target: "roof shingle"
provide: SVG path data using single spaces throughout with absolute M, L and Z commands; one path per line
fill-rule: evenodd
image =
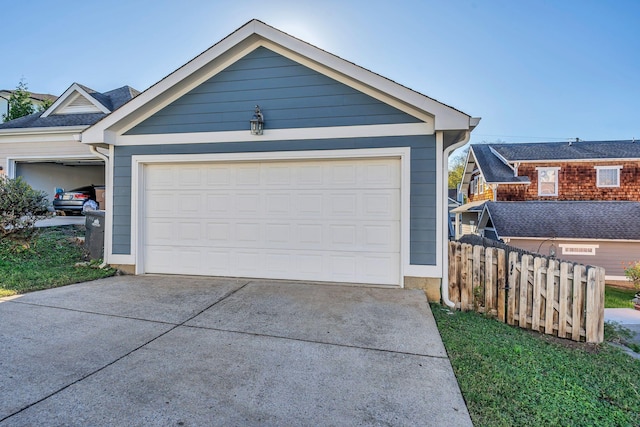
M 484 215 L 488 212 L 498 235 L 502 237 L 523 237 L 593 239 L 634 240 L 640 240 L 640 202 L 622 201 L 528 201 L 524 202 L 486 202 Z

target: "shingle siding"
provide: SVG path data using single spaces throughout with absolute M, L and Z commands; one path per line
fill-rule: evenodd
M 606 161 L 601 162 L 522 163 L 518 170 L 520 175 L 529 177 L 531 185 L 500 185 L 497 194 L 497 201 L 558 200 L 607 200 L 612 201 L 621 200 L 640 201 L 640 162 L 626 161 Z M 537 167 L 550 167 L 548 166 L 559 167 L 558 182 L 558 196 L 550 197 L 542 197 L 538 195 L 538 174 Z M 620 187 L 598 187 L 596 180 L 597 172 L 594 166 L 622 166 L 620 173 Z
M 390 147 L 411 147 L 411 163 L 410 186 L 411 200 L 410 217 L 411 245 L 410 263 L 418 265 L 436 265 L 436 238 L 437 234 L 436 221 L 439 202 L 436 197 L 436 141 L 433 135 L 417 136 L 331 139 L 327 140 L 283 141 L 234 143 L 132 146 L 116 146 L 114 154 L 114 169 L 113 254 L 129 254 L 131 250 L 130 243 L 131 226 L 130 222 L 131 208 L 131 155 L 190 154 L 248 152 L 258 152 L 379 148 Z
M 420 120 L 354 89 L 271 51 L 263 47 L 252 52 L 128 131 L 127 135 L 173 133 L 230 131 L 247 130 L 256 104 L 260 105 L 265 118 L 265 129 L 274 129 L 404 123 L 418 123 Z

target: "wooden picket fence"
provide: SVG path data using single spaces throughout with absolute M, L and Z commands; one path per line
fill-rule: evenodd
M 603 268 L 587 266 L 519 253 L 514 251 L 507 254 L 504 249 L 470 245 L 452 241 L 449 245 L 449 299 L 462 311 L 473 310 L 486 313 L 507 324 L 577 341 L 600 343 L 604 337 L 604 304 L 605 272 Z

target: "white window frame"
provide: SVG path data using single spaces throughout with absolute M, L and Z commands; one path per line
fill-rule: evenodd
M 592 245 L 586 244 L 559 244 L 559 246 L 562 250 L 562 255 L 587 256 L 596 256 L 596 250 L 600 246 L 596 244 L 590 244 Z
M 620 187 L 620 171 L 624 166 L 594 166 L 597 172 L 596 181 L 596 186 L 599 188 L 615 188 Z M 602 185 L 600 181 L 601 173 L 604 170 L 616 170 L 616 183 L 611 185 L 603 184 Z
M 560 167 L 536 167 L 536 171 L 538 171 L 538 196 L 543 197 L 558 197 L 559 181 L 559 175 Z M 554 171 L 555 175 L 555 179 L 554 194 L 543 194 L 541 191 L 541 182 L 542 184 L 541 176 L 542 172 Z

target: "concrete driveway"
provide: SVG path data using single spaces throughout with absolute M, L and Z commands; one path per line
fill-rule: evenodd
M 425 296 L 421 291 L 381 289 L 256 280 L 159 276 L 120 276 L 0 300 L 0 426 L 64 425 L 121 426 L 152 425 L 170 426 L 261 425 L 472 425 Z

